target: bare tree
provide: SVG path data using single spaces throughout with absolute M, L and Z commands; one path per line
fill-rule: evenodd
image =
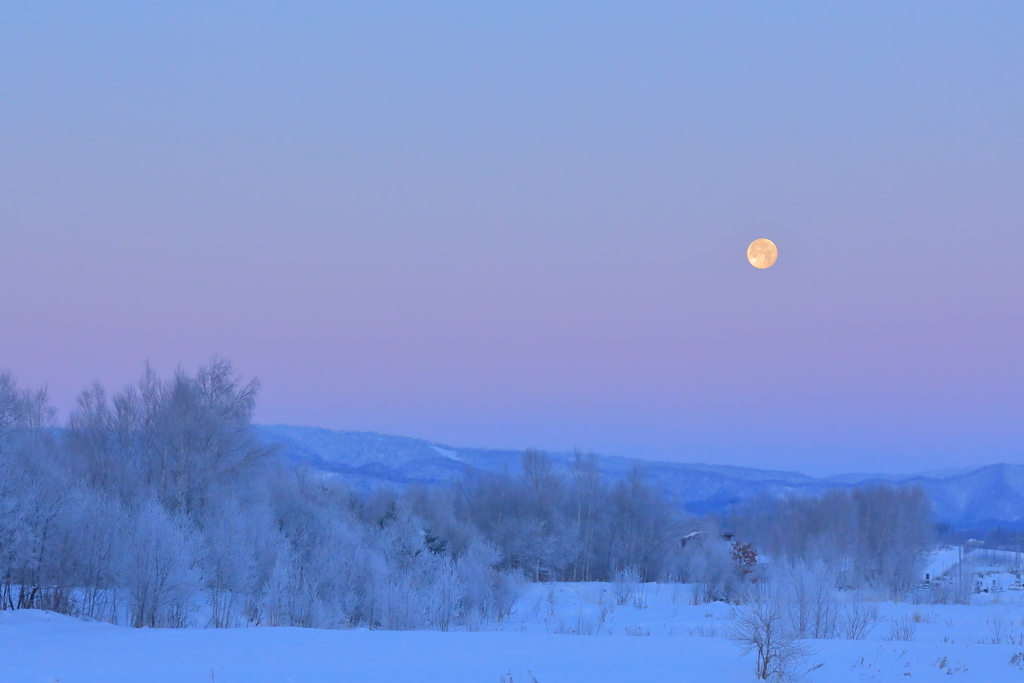
M 839 612 L 838 595 L 835 573 L 823 562 L 819 560 L 811 563 L 799 561 L 794 565 L 783 569 L 778 578 L 787 594 L 787 601 L 791 627 L 798 636 L 819 639 L 828 639 L 837 637 Z
M 929 499 L 920 487 L 896 487 L 881 485 L 829 491 L 819 496 L 774 498 L 765 496 L 746 505 L 733 520 L 734 529 L 768 555 L 791 562 L 823 562 L 835 571 L 839 582 L 848 586 L 878 586 L 894 592 L 904 590 L 914 579 L 916 562 L 931 548 L 933 529 Z
M 841 632 L 843 637 L 850 640 L 864 640 L 870 633 L 879 620 L 877 605 L 853 599 L 848 602 L 844 608 L 840 625 Z
M 752 586 L 749 592 L 747 605 L 739 610 L 726 635 L 742 648 L 743 654 L 756 653 L 755 675 L 757 679 L 780 682 L 798 680 L 803 673 L 798 671 L 811 651 L 807 646 L 797 640 L 787 621 L 785 599 L 779 588 L 770 584 L 763 583 Z

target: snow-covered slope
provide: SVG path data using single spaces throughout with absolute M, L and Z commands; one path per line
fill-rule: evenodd
M 1008 522 L 1024 522 L 1024 467 L 1018 465 L 996 464 L 978 468 L 972 471 L 937 477 L 921 476 L 907 478 L 902 482 L 922 485 L 928 492 L 937 511 L 944 511 L 947 519 L 962 524 L 972 524 L 982 526 L 990 526 Z
M 827 489 L 869 483 L 920 484 L 933 499 L 937 518 L 962 526 L 1024 525 L 1024 466 L 999 463 L 970 470 L 953 470 L 902 477 L 880 474 L 855 474 L 816 478 L 799 473 L 730 466 L 652 461 L 618 457 L 599 457 L 600 467 L 606 476 L 613 479 L 624 476 L 637 465 L 643 468 L 649 480 L 664 488 L 673 500 L 690 513 L 725 512 L 730 505 L 763 495 L 819 494 Z M 419 439 L 364 432 L 335 431 L 319 428 L 276 425 L 256 428 L 262 440 L 280 445 L 282 455 L 291 460 L 337 476 L 356 489 L 364 490 L 383 485 L 403 486 L 412 483 L 442 483 L 472 472 L 517 472 L 522 451 L 454 447 Z M 550 453 L 556 467 L 567 468 L 573 456 L 567 453 Z

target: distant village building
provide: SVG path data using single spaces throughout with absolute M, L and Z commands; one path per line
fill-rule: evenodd
M 694 531 L 682 537 L 680 546 L 685 547 L 689 544 L 696 543 L 703 543 L 709 537 L 709 533 L 705 531 Z M 726 532 L 718 534 L 718 539 L 723 541 L 730 542 L 735 538 L 736 534 L 731 532 Z

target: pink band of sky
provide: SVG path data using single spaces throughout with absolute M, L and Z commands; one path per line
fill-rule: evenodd
M 902 472 L 1022 460 L 1024 417 L 1024 191 L 1024 8 L 1018 3 L 930 3 L 637 5 L 602 8 L 535 2 L 503 8 L 466 4 L 199 4 L 7 5 L 0 10 L 0 365 L 28 385 L 45 385 L 65 415 L 83 386 L 97 379 L 114 389 L 138 377 L 147 358 L 162 374 L 222 354 L 263 384 L 258 420 L 419 436 L 454 445 L 593 450 L 608 454 L 794 469 L 816 474 L 858 470 Z M 757 236 L 779 245 L 779 262 L 764 272 L 749 267 L 744 249 Z

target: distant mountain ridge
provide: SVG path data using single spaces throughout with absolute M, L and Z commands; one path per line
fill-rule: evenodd
M 675 503 L 691 514 L 724 513 L 731 505 L 763 495 L 818 495 L 827 490 L 875 483 L 918 484 L 928 492 L 935 506 L 936 519 L 960 526 L 1024 526 L 1024 465 L 996 464 L 972 469 L 922 473 L 916 475 L 852 474 L 818 478 L 799 473 L 732 466 L 652 461 L 614 456 L 598 456 L 602 474 L 613 480 L 624 476 L 637 466 L 642 467 L 649 481 L 663 488 Z M 469 473 L 517 473 L 523 451 L 454 447 L 416 438 L 285 425 L 260 425 L 255 428 L 261 441 L 278 444 L 283 458 L 332 475 L 357 490 L 367 490 L 381 485 L 404 486 L 415 483 L 434 484 L 449 482 Z M 548 453 L 557 467 L 566 469 L 573 455 L 567 453 Z

